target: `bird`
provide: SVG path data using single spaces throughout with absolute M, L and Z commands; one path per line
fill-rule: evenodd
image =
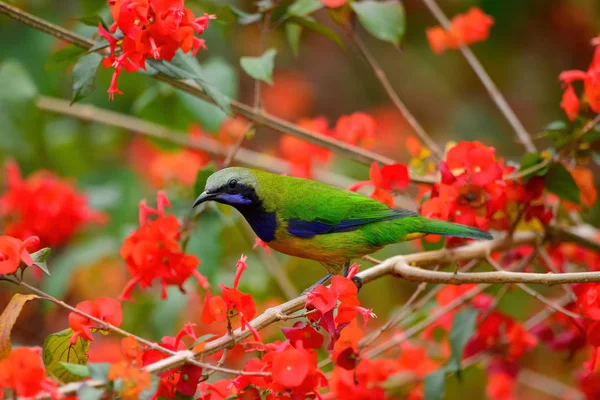
M 335 275 L 347 275 L 351 260 L 363 257 L 391 244 L 419 238 L 428 234 L 485 240 L 494 239 L 491 234 L 476 228 L 454 223 L 426 218 L 413 211 L 391 207 L 361 194 L 308 179 L 279 175 L 259 170 L 237 167 L 230 167 L 219 170 L 208 177 L 204 190 L 193 203 L 193 208 L 209 200 L 228 205 L 238 210 L 259 238 L 271 248 L 283 254 L 317 261 L 324 265 L 329 273 L 310 288 L 320 283 L 326 283 Z M 360 287 L 362 283 L 359 278 L 353 281 Z

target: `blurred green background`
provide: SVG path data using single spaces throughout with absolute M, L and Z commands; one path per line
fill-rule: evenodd
M 70 67 L 47 64 L 50 55 L 65 45 L 61 41 L 0 16 L 0 161 L 15 157 L 25 174 L 44 168 L 75 179 L 79 188 L 87 193 L 91 205 L 109 214 L 110 222 L 104 227 L 89 227 L 67 245 L 53 251 L 50 267 L 52 277 L 34 278 L 42 288 L 72 304 L 104 295 L 118 296 L 128 276 L 118 252 L 123 239 L 137 226 L 138 201 L 146 197 L 152 205 L 156 190 L 136 160 L 134 137 L 130 132 L 37 110 L 34 101 L 39 94 L 68 100 L 71 96 Z M 566 119 L 559 105 L 562 93 L 557 74 L 566 69 L 587 69 L 593 50 L 590 41 L 600 30 L 600 2 L 589 0 L 470 1 L 454 0 L 439 2 L 450 17 L 476 4 L 496 19 L 489 40 L 472 48 L 529 132 L 540 132 L 548 122 Z M 454 50 L 437 56 L 429 49 L 424 29 L 437 24 L 420 0 L 403 1 L 407 16 L 407 32 L 400 51 L 357 28 L 409 108 L 437 142 L 479 140 L 494 147 L 507 160 L 518 161 L 524 152 L 510 127 L 460 53 Z M 299 56 L 295 58 L 286 41 L 285 32 L 280 26 L 269 34 L 267 47 L 277 47 L 274 87 L 263 86 L 263 103 L 268 111 L 292 121 L 305 117 L 325 116 L 333 125 L 339 116 L 361 110 L 373 114 L 378 121 L 380 138 L 373 149 L 406 164 L 409 160 L 404 141 L 413 132 L 391 105 L 368 66 L 345 37 L 345 50 L 315 32 L 303 32 Z M 264 249 L 251 250 L 254 238 L 248 238 L 238 213 L 211 207 L 201 218 L 194 231 L 188 250 L 201 259 L 200 271 L 216 286 L 219 282 L 231 283 L 240 253 L 248 254 L 249 269 L 244 275 L 241 288 L 254 294 L 264 308 L 282 300 L 282 293 L 266 272 Z M 162 124 L 186 133 L 194 123 L 216 136 L 223 115 L 198 101 L 140 73 L 122 73 L 118 87 L 126 94 L 109 103 L 106 92 L 113 71 L 100 68 L 94 94 L 83 102 Z M 250 104 L 253 97 L 253 80 L 240 69 L 239 57 L 258 55 L 259 28 L 255 25 L 241 26 L 216 20 L 204 34 L 209 50 L 198 53 L 207 74 L 225 94 Z M 126 303 L 124 328 L 153 340 L 175 334 L 184 321 L 199 322 L 203 299 L 194 280 L 190 280 L 188 296 L 170 287 L 168 301 L 160 301 L 158 289 L 134 292 L 136 303 Z M 17 7 L 91 38 L 95 30 L 71 19 L 97 13 L 109 20 L 108 6 L 100 0 L 12 1 Z M 27 305 L 14 331 L 15 343 L 39 346 L 47 334 L 67 327 L 66 313 L 46 304 Z M 363 305 L 374 309 L 382 324 L 388 314 L 405 301 L 416 286 L 396 279 L 383 279 L 364 288 L 360 295 Z M 542 345 L 523 361 L 532 368 L 569 382 L 582 360 L 568 361 L 566 354 L 553 354 Z M 300 292 L 325 272 L 317 264 L 276 254 L 275 258 Z M 518 291 L 512 291 L 501 300 L 500 309 L 523 320 L 541 305 Z M 187 212 L 195 197 L 191 185 L 176 184 L 165 187 L 173 203 L 172 212 L 181 217 Z M 278 156 L 280 134 L 261 127 L 245 147 Z M 451 379 L 455 392 L 483 397 L 483 369 L 470 368 L 461 387 Z M 336 157 L 329 168 L 359 180 L 367 178 L 367 167 Z M 119 347 L 115 338 L 102 338 L 92 346 L 92 360 Z M 198 12 L 215 10 L 228 3 L 187 0 L 186 5 Z M 408 244 L 388 247 L 380 257 L 414 251 L 414 246 Z M 343 33 L 321 9 L 315 17 L 343 37 Z M 0 305 L 7 304 L 13 289 L 2 286 Z M 547 398 L 539 393 L 523 387 L 523 398 Z M 249 13 L 255 10 L 251 1 L 232 2 Z M 162 152 L 173 151 L 173 146 L 161 143 Z M 547 294 L 558 293 L 556 289 L 538 288 Z M 276 335 L 276 327 L 267 332 Z

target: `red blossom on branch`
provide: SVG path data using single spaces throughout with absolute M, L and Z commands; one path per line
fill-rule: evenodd
M 380 168 L 377 162 L 373 162 L 370 168 L 369 175 L 369 181 L 360 181 L 347 188 L 351 191 L 358 191 L 361 187 L 372 186 L 374 191 L 370 194 L 371 198 L 379 201 L 391 207 L 394 207 L 394 200 L 390 191 L 394 189 L 404 189 L 409 183 L 409 177 L 408 168 L 402 164 L 396 164 L 386 165 Z
M 117 327 L 121 325 L 123 319 L 122 314 L 121 303 L 115 299 L 107 297 L 102 297 L 92 301 L 89 300 L 81 302 L 75 307 L 90 316 Z M 104 327 L 100 325 L 95 321 L 74 312 L 69 313 L 69 324 L 74 333 L 71 338 L 71 344 L 75 344 L 80 336 L 84 340 L 93 341 L 92 329 L 103 329 Z
M 16 272 L 22 262 L 28 267 L 35 264 L 27 248 L 37 248 L 39 245 L 39 238 L 35 236 L 30 237 L 23 241 L 19 239 L 9 236 L 0 236 L 0 274 L 12 274 Z
M 58 399 L 59 395 L 56 383 L 46 377 L 46 372 L 41 357 L 41 348 L 32 348 L 22 347 L 11 351 L 7 358 L 0 360 L 0 388 L 11 390 L 18 396 L 24 398 L 34 398 L 40 395 L 49 395 L 54 399 Z
M 120 251 L 121 255 L 126 262 L 129 271 L 132 277 L 121 294 L 121 299 L 129 299 L 133 288 L 138 284 L 143 288 L 150 287 L 155 280 L 160 280 L 162 287 L 161 298 L 166 298 L 166 286 L 173 285 L 179 287 L 183 292 L 183 285 L 192 274 L 204 289 L 208 288 L 208 280 L 197 271 L 197 267 L 200 263 L 196 256 L 183 253 L 178 242 L 181 227 L 179 222 L 174 215 L 166 215 L 164 211 L 165 207 L 169 206 L 169 201 L 164 192 L 157 192 L 157 209 L 147 206 L 145 201 L 140 202 L 140 228 L 131 234 L 124 242 Z M 152 221 L 148 218 L 154 214 L 157 218 Z
M 110 87 L 108 91 L 110 100 L 114 99 L 114 94 L 123 94 L 117 87 L 118 78 L 123 68 L 129 72 L 145 69 L 145 59 L 152 57 L 153 59 L 171 61 L 179 48 L 185 53 L 191 52 L 194 56 L 200 48 L 206 48 L 204 40 L 197 38 L 195 34 L 201 35 L 208 26 L 209 21 L 217 16 L 206 14 L 197 18 L 189 8 L 184 8 L 184 0 L 109 0 L 110 9 L 114 22 L 110 28 L 110 32 L 106 31 L 100 23 L 98 30 L 99 34 L 109 42 L 111 53 L 103 62 L 104 67 L 115 67 Z M 111 35 L 116 33 L 118 28 L 124 36 L 121 40 Z M 121 54 L 117 55 L 115 49 L 120 43 L 121 49 Z

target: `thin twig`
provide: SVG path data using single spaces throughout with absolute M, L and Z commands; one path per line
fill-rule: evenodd
M 443 152 L 437 144 L 427 133 L 397 94 L 390 82 L 386 74 L 368 48 L 359 36 L 354 32 L 349 32 L 348 34 L 373 71 L 376 77 L 397 109 L 398 109 L 419 137 L 432 152 L 438 160 L 443 159 Z
M 524 291 L 530 295 L 534 297 L 548 306 L 572 318 L 579 319 L 584 318 L 584 316 L 574 313 L 555 303 L 551 300 L 534 290 L 530 288 L 526 285 L 518 282 L 517 286 Z M 503 271 L 503 268 L 496 262 L 492 258 L 488 256 L 486 259 L 491 266 L 498 271 Z
M 43 299 L 51 302 L 61 307 L 84 317 L 97 323 L 97 328 L 106 331 L 112 331 L 126 337 L 130 337 L 150 348 L 175 357 L 179 353 L 168 349 L 167 349 L 158 344 L 145 339 L 124 330 L 89 314 L 70 305 L 21 280 L 21 281 L 13 282 L 19 285 L 38 295 Z M 198 367 L 233 375 L 238 375 L 243 374 L 248 375 L 247 371 L 234 370 L 201 362 L 192 357 L 187 362 Z M 252 374 L 258 376 L 268 376 L 268 373 L 259 373 L 258 375 Z
M 51 97 L 41 96 L 37 98 L 37 105 L 40 109 L 69 116 L 83 120 L 96 122 L 124 129 L 128 133 L 150 137 L 178 145 L 191 150 L 203 151 L 220 156 L 226 156 L 231 153 L 231 146 L 226 146 L 207 135 L 198 140 L 188 138 L 187 133 L 174 130 L 164 126 L 120 113 L 103 109 L 92 105 L 75 104 L 70 106 L 68 101 Z M 242 148 L 234 154 L 234 159 L 242 164 L 280 174 L 289 172 L 289 163 L 284 160 Z M 328 184 L 340 187 L 349 187 L 354 181 L 341 175 L 333 173 L 323 169 L 315 168 L 314 175 L 316 179 Z
M 537 150 L 530 135 L 525 129 L 520 121 L 508 103 L 491 78 L 487 73 L 477 58 L 467 45 L 461 45 L 460 51 L 483 84 L 490 96 L 512 127 L 520 141 L 529 152 L 536 152 Z M 436 19 L 437 19 L 441 26 L 448 30 L 450 26 L 450 22 L 436 2 L 435 0 L 422 0 Z

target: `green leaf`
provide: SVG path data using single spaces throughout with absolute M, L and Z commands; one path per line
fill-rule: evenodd
M 298 17 L 295 16 L 288 18 L 287 22 L 297 24 L 323 35 L 338 44 L 341 48 L 345 48 L 344 44 L 339 35 L 330 29 L 323 25 L 317 22 L 311 17 Z
M 78 400 L 100 400 L 104 394 L 104 390 L 99 388 L 95 388 L 88 385 L 84 383 L 77 391 L 77 396 Z
M 213 85 L 224 95 L 230 98 L 236 98 L 238 91 L 238 73 L 229 63 L 220 58 L 211 58 L 202 65 L 203 72 L 206 79 Z M 182 91 L 177 91 L 176 95 L 186 109 L 198 119 L 204 129 L 214 132 L 218 130 L 223 121 L 227 118 L 227 114 L 214 105 Z
M 179 50 L 171 61 L 149 59 L 146 61 L 147 73 L 154 74 L 161 72 L 176 79 L 192 79 L 220 109 L 228 115 L 233 116 L 230 106 L 230 99 L 222 93 L 210 82 L 206 79 L 201 66 L 195 57 L 184 53 Z
M 86 50 L 80 47 L 73 45 L 69 45 L 51 54 L 46 62 L 45 69 L 49 71 L 64 68 L 74 63 Z
M 570 172 L 560 163 L 553 163 L 545 179 L 545 188 L 549 191 L 555 194 L 562 199 L 576 204 L 580 204 L 580 190 Z
M 31 254 L 31 256 L 34 262 L 34 265 L 41 269 L 47 276 L 50 276 L 50 273 L 48 269 L 46 261 L 50 253 L 51 249 L 47 247 L 42 249 L 41 249 L 36 252 Z
M 91 376 L 89 368 L 86 365 L 74 364 L 66 362 L 60 362 L 61 365 L 65 367 L 66 370 L 75 375 L 81 377 L 89 377 Z
M 205 334 L 200 337 L 193 343 L 192 348 L 199 344 L 200 344 L 216 336 L 215 334 Z
M 108 380 L 108 375 L 111 363 L 91 363 L 87 365 L 90 373 L 90 377 L 94 380 L 99 380 L 104 381 Z
M 262 14 L 258 13 L 251 14 L 244 11 L 232 5 L 225 6 L 234 14 L 237 19 L 237 22 L 241 25 L 248 25 L 261 20 L 262 18 Z
M 216 172 L 216 167 L 214 163 L 210 163 L 198 171 L 195 182 L 194 187 L 194 193 L 197 197 L 201 193 L 202 193 L 206 185 L 206 181 L 207 181 L 209 176 Z
M 102 18 L 98 15 L 88 15 L 90 16 L 86 16 L 74 18 L 71 18 L 87 26 L 98 27 L 100 23 L 101 24 L 106 28 L 106 26 Z
M 274 64 L 274 60 L 278 50 L 272 48 L 265 51 L 264 54 L 258 57 L 242 57 L 239 62 L 246 73 L 255 79 L 263 81 L 273 86 L 272 75 Z
M 294 55 L 296 58 L 299 54 L 300 39 L 302 31 L 302 27 L 300 25 L 292 23 L 286 23 L 285 28 L 287 40 Z
M 590 144 L 599 140 L 600 140 L 600 131 L 596 130 L 592 130 L 584 135 L 582 139 L 582 143 L 589 144 Z
M 355 2 L 350 3 L 352 8 L 356 13 L 361 23 L 367 31 L 377 38 L 398 46 L 405 31 L 405 19 L 404 10 L 402 4 L 395 0 L 380 1 L 368 0 L 367 1 Z
M 566 122 L 559 120 L 548 123 L 544 128 L 545 131 L 564 131 L 568 130 L 568 126 Z
M 424 384 L 424 396 L 425 400 L 440 400 L 444 397 L 445 393 L 445 378 L 446 372 L 443 367 L 434 372 L 429 374 L 425 377 Z
M 97 70 L 102 60 L 102 56 L 95 53 L 91 53 L 84 56 L 80 57 L 72 71 L 73 83 L 72 92 L 73 90 L 71 105 L 90 95 L 95 89 L 95 82 Z
M 74 332 L 71 328 L 62 331 L 48 335 L 44 342 L 42 350 L 42 357 L 47 373 L 51 375 L 62 383 L 66 383 L 83 380 L 81 377 L 69 371 L 62 363 L 64 362 L 72 364 L 85 365 L 87 364 L 90 342 L 79 337 L 73 346 L 70 342 Z
M 540 154 L 532 152 L 528 152 L 523 156 L 520 167 L 519 172 L 522 172 L 526 170 L 530 169 L 539 164 L 546 161 Z M 531 173 L 524 175 L 523 178 L 525 181 L 529 180 L 532 176 L 544 176 L 548 171 L 550 166 L 546 165 L 545 167 Z
M 288 8 L 287 13 L 288 16 L 297 16 L 301 17 L 309 15 L 314 12 L 324 7 L 323 1 L 319 0 L 297 0 Z
M 465 347 L 468 341 L 475 332 L 475 324 L 478 313 L 477 309 L 467 308 L 455 315 L 449 336 L 449 340 L 452 352 L 450 359 L 447 366 L 447 370 L 457 372 L 457 376 L 460 378 L 461 362 Z

